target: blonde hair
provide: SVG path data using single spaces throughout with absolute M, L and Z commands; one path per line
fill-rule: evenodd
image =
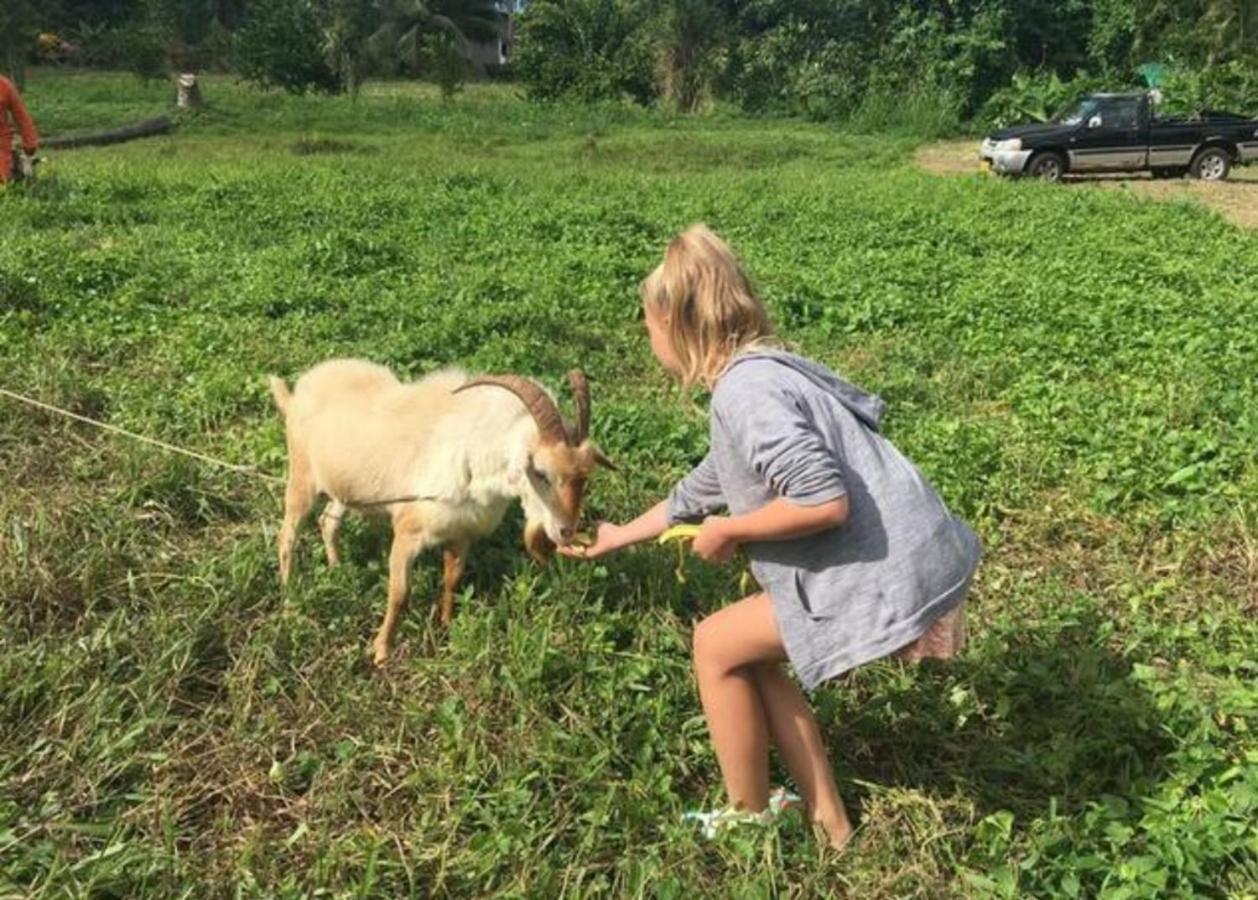
M 737 256 L 723 240 L 701 222 L 691 226 L 671 240 L 662 263 L 641 282 L 640 291 L 645 308 L 666 320 L 668 343 L 680 363 L 682 387 L 689 389 L 697 382 L 711 388 L 730 360 L 738 353 L 755 345 L 778 345 L 768 313 Z

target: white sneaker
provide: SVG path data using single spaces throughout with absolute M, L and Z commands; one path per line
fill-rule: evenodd
M 683 813 L 682 822 L 693 821 L 700 823 L 701 832 L 706 839 L 713 839 L 722 831 L 740 824 L 768 825 L 784 812 L 799 805 L 801 801 L 799 796 L 782 788 L 778 788 L 770 793 L 768 805 L 763 811 L 753 812 L 727 807 L 717 811 L 691 811 Z

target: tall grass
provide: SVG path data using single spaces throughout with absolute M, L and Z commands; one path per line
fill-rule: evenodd
M 887 133 L 905 135 L 921 140 L 930 140 L 955 135 L 961 131 L 960 100 L 949 91 L 926 87 L 903 92 L 874 88 L 865 94 L 855 111 L 848 120 L 847 127 L 858 133 L 873 135 Z

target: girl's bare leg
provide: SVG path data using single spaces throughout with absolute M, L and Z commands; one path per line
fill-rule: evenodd
M 800 789 L 811 819 L 825 831 L 831 845 L 837 849 L 847 842 L 853 830 L 837 788 L 828 756 L 814 713 L 800 689 L 775 662 L 755 665 L 753 670 L 773 740 L 787 769 Z
M 736 807 L 754 811 L 764 810 L 768 799 L 768 749 L 770 732 L 781 750 L 784 762 L 803 792 L 813 819 L 824 827 L 833 846 L 842 846 L 852 831 L 836 788 L 816 721 L 802 693 L 777 667 L 786 658 L 769 597 L 762 593 L 741 600 L 700 622 L 694 634 L 694 657 L 703 707 L 730 802 Z
M 769 738 L 767 719 L 749 664 L 764 659 L 781 658 L 782 650 L 774 627 L 765 632 L 762 612 L 757 609 L 757 599 L 768 601 L 766 595 L 758 595 L 731 605 L 700 622 L 694 631 L 693 654 L 701 701 L 729 800 L 734 807 L 755 812 L 763 811 L 768 801 L 768 760 Z

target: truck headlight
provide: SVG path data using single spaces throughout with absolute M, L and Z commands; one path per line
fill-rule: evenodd
M 1022 150 L 1022 144 L 1021 140 L 1016 138 L 1000 141 L 995 143 L 993 149 L 997 152 L 1016 152 Z

